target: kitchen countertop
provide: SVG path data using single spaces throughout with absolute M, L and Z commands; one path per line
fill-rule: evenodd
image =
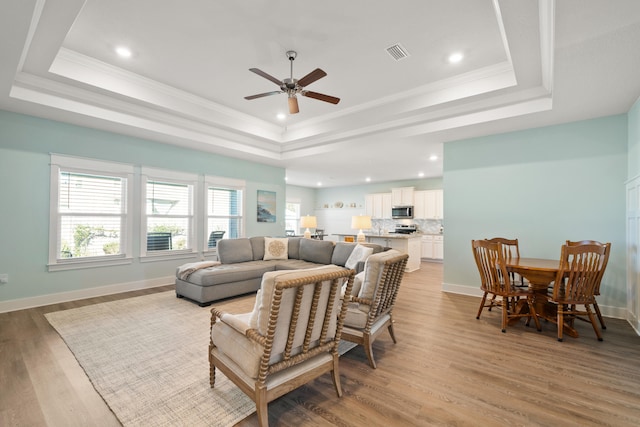
M 417 233 L 411 234 L 396 234 L 392 233 L 382 234 L 369 234 L 365 233 L 365 238 L 369 238 L 400 239 L 405 239 L 418 238 L 422 235 Z M 343 237 L 344 236 L 357 236 L 357 233 L 344 234 L 340 233 L 335 233 L 334 235 Z

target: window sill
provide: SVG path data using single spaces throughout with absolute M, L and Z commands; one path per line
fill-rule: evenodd
M 48 272 L 83 269 L 112 266 L 132 264 L 133 260 L 130 258 L 121 258 L 102 260 L 90 259 L 92 260 L 76 260 L 51 264 L 48 264 Z
M 197 257 L 199 253 L 192 251 L 184 252 L 179 252 L 172 253 L 166 252 L 159 254 L 148 254 L 140 257 L 140 263 L 154 262 L 158 262 L 171 260 L 182 259 L 187 259 Z

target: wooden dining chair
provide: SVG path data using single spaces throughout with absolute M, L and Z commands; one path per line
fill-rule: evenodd
M 506 260 L 513 258 L 520 258 L 518 239 L 510 239 L 499 237 L 494 237 L 496 238 L 486 239 L 488 241 L 496 243 L 501 243 L 503 255 Z M 520 286 L 524 287 L 529 285 L 525 283 L 525 281 L 523 277 L 513 272 L 510 272 L 511 278 L 515 286 Z
M 598 244 L 563 245 L 561 250 L 560 267 L 558 271 L 551 295 L 548 296 L 548 300 L 557 305 L 557 317 L 558 341 L 563 341 L 563 331 L 565 322 L 571 325 L 576 319 L 590 322 L 599 341 L 603 340 L 601 333 L 596 323 L 595 317 L 591 307 L 595 302 L 595 292 L 607 263 L 607 255 L 610 247 L 610 243 L 602 245 Z M 585 308 L 579 310 L 579 305 Z M 588 319 L 583 318 L 586 314 Z
M 602 268 L 602 273 L 599 278 L 594 294 L 596 297 L 600 295 L 600 289 L 602 278 L 607 265 L 610 251 L 610 243 L 606 244 L 601 243 L 597 241 L 592 240 L 572 241 L 567 240 L 565 245 L 572 246 L 576 246 L 593 244 L 597 245 L 606 246 L 606 251 L 604 264 Z M 601 326 L 601 329 L 607 329 L 604 321 L 596 299 L 594 298 L 593 306 Z
M 518 287 L 514 286 L 508 273 L 502 244 L 498 242 L 491 242 L 487 240 L 472 240 L 472 249 L 481 279 L 481 287 L 483 295 L 476 319 L 479 319 L 483 309 L 486 305 L 487 296 L 491 294 L 501 298 L 499 306 L 502 310 L 502 332 L 504 333 L 509 320 L 522 317 L 533 318 L 538 331 L 542 331 L 533 302 L 535 295 L 533 291 L 527 288 Z M 527 313 L 523 311 L 521 299 L 525 301 L 528 307 Z

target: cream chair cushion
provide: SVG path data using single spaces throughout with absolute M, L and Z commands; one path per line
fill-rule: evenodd
M 364 272 L 365 273 L 361 288 L 358 297 L 368 299 L 372 299 L 375 292 L 376 287 L 380 280 L 384 267 L 384 262 L 401 254 L 398 250 L 391 249 L 390 250 L 371 255 L 367 260 L 365 265 Z M 355 294 L 352 290 L 352 294 L 355 295 Z
M 268 272 L 263 275 L 261 287 L 256 296 L 253 312 L 237 315 L 225 314 L 220 321 L 215 323 L 211 331 L 212 339 L 218 349 L 235 362 L 242 371 L 252 378 L 257 378 L 259 370 L 260 359 L 263 353 L 262 346 L 246 338 L 245 334 L 247 329 L 257 329 L 261 335 L 266 335 L 268 326 L 271 302 L 275 289 L 276 279 L 290 280 L 309 276 L 310 272 L 317 271 L 318 274 L 345 269 L 334 265 L 329 265 L 305 270 L 285 270 Z M 275 335 L 271 353 L 270 364 L 282 360 L 282 355 L 286 343 L 290 317 L 292 312 L 295 299 L 295 289 L 289 289 L 283 292 L 276 330 L 282 332 Z M 302 346 L 307 325 L 305 316 L 296 325 L 292 355 L 299 353 Z M 321 304 L 318 308 L 318 313 L 325 313 L 329 286 L 324 286 L 320 298 Z M 312 342 L 316 342 L 320 338 L 322 327 L 322 319 L 315 321 L 312 333 Z M 312 292 L 305 292 L 300 309 L 309 311 L 312 297 Z M 337 318 L 333 316 L 329 328 L 328 337 L 335 337 Z M 334 298 L 334 310 L 339 311 L 340 298 Z

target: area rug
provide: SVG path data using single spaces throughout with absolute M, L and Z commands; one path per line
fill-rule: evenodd
M 46 314 L 46 318 L 62 337 L 84 370 L 98 392 L 124 426 L 232 426 L 255 411 L 255 404 L 220 372 L 216 372 L 216 385 L 214 389 L 209 388 L 209 370 L 207 352 L 209 337 L 210 310 L 176 298 L 173 291 L 153 294 Z
M 190 302 L 176 298 L 173 291 L 158 293 L 45 314 L 50 324 L 55 328 L 72 352 L 98 392 L 124 426 L 232 426 L 255 411 L 255 404 L 218 370 L 216 374 L 216 387 L 210 389 L 207 351 L 209 340 L 210 308 L 202 308 Z M 348 351 L 356 345 L 342 340 L 339 347 L 340 355 Z

